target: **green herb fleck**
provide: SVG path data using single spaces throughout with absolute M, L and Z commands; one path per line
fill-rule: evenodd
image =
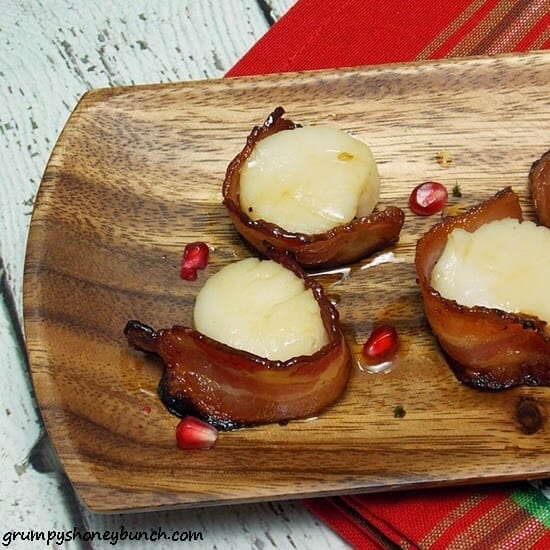
M 458 198 L 462 197 L 462 192 L 460 186 L 458 182 L 456 182 L 452 190 L 452 193 L 453 197 L 457 197 Z
M 399 404 L 395 406 L 393 410 L 393 414 L 394 418 L 403 418 L 406 414 L 406 412 L 402 405 Z

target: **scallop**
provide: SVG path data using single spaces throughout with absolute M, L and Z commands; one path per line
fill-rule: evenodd
M 305 287 L 302 279 L 275 261 L 249 258 L 227 265 L 208 279 L 197 296 L 194 311 L 194 323 L 197 331 L 217 341 L 271 360 L 285 360 L 302 355 L 311 355 L 323 347 L 329 340 L 322 321 L 320 309 L 311 289 Z
M 519 197 L 511 188 L 507 187 L 485 201 L 454 217 L 446 217 L 418 240 L 416 248 L 415 264 L 426 316 L 452 370 L 460 381 L 478 388 L 497 390 L 519 385 L 550 385 L 550 333 L 548 329 L 548 230 L 523 220 Z
M 307 234 L 318 234 L 347 223 L 355 218 L 370 215 L 379 200 L 380 185 L 376 162 L 370 149 L 366 144 L 340 129 L 326 126 L 308 126 L 274 134 L 260 141 L 241 169 L 240 178 L 240 206 L 254 220 L 262 219 L 278 225 L 288 231 Z
M 322 126 L 303 127 L 283 117 L 284 109 L 278 106 L 260 126 L 255 126 L 247 137 L 245 145 L 228 165 L 222 188 L 223 203 L 236 229 L 246 241 L 262 255 L 268 257 L 272 250 L 291 253 L 302 268 L 327 268 L 352 263 L 393 244 L 398 240 L 405 216 L 400 208 L 390 205 L 382 209 L 379 204 L 380 184 L 376 162 L 368 146 L 341 129 Z
M 453 230 L 448 237 L 446 246 L 432 273 L 430 284 L 444 296 L 469 307 L 479 305 L 514 313 L 523 313 L 536 316 L 550 323 L 550 299 L 548 295 L 548 286 L 550 279 L 550 230 L 531 222 L 508 218 L 490 222 L 471 232 L 458 228 Z
M 158 355 L 165 365 L 159 387 L 159 396 L 168 409 L 178 416 L 194 415 L 220 429 L 227 430 L 239 427 L 316 416 L 338 400 L 347 385 L 351 368 L 350 352 L 340 326 L 338 311 L 324 293 L 322 286 L 305 272 L 290 254 L 273 252 L 268 260 L 246 259 L 227 265 L 207 280 L 197 297 L 194 316 L 195 328 L 179 325 L 156 330 L 137 320 L 129 320 L 124 331 L 129 344 L 137 349 Z

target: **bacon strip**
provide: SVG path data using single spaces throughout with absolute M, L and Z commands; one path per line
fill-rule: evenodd
M 299 356 L 286 361 L 273 361 L 231 347 L 211 339 L 188 327 L 179 326 L 156 331 L 138 321 L 129 321 L 124 330 L 130 346 L 159 355 L 166 366 L 159 387 L 160 397 L 169 410 L 180 417 L 189 414 L 202 418 L 219 429 L 232 429 L 238 427 L 314 416 L 336 401 L 344 390 L 348 380 L 351 366 L 350 353 L 340 328 L 338 313 L 317 282 L 307 276 L 287 255 L 278 260 L 302 278 L 307 288 L 311 288 L 321 310 L 322 319 L 330 341 L 320 350 L 309 356 Z
M 450 365 L 458 379 L 465 383 L 479 388 L 500 389 L 522 384 L 533 385 L 550 385 L 550 336 L 546 322 L 532 316 L 509 313 L 496 309 L 480 306 L 468 307 L 443 297 L 430 285 L 431 273 L 446 244 L 448 234 L 455 228 L 462 228 L 471 232 L 487 222 L 510 217 L 522 220 L 522 214 L 518 196 L 508 187 L 485 202 L 461 215 L 443 220 L 424 235 L 417 243 L 415 263 L 426 315 L 433 331 L 449 360 Z
M 540 223 L 550 228 L 550 149 L 539 159 L 533 163 L 529 173 L 529 185 L 535 209 Z
M 265 255 L 270 248 L 289 251 L 293 253 L 298 263 L 304 267 L 326 268 L 356 261 L 397 241 L 405 218 L 404 212 L 399 208 L 392 206 L 365 217 L 355 219 L 348 223 L 319 234 L 311 235 L 287 231 L 279 226 L 264 220 L 253 220 L 241 209 L 239 194 L 240 170 L 252 152 L 257 142 L 279 131 L 291 130 L 299 126 L 293 122 L 283 118 L 284 109 L 279 106 L 266 120 L 263 125 L 254 127 L 248 138 L 244 147 L 228 166 L 222 190 L 224 198 L 223 202 L 236 229 L 256 250 Z

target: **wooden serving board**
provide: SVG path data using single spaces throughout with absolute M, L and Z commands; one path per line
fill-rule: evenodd
M 460 384 L 449 369 L 427 324 L 413 266 L 415 242 L 440 216 L 417 217 L 406 207 L 410 191 L 419 181 L 438 180 L 450 189 L 459 184 L 463 197 L 450 197 L 448 213 L 479 203 L 509 184 L 520 194 L 527 219 L 533 218 L 526 180 L 531 163 L 550 147 L 550 53 L 534 54 L 211 81 L 97 90 L 83 96 L 61 135 L 46 169 L 32 218 L 24 280 L 25 330 L 34 386 L 47 429 L 69 477 L 88 506 L 97 511 L 149 509 L 541 477 L 550 475 L 550 387 L 522 387 L 500 392 L 479 391 Z M 351 132 L 369 144 L 378 162 L 382 186 L 380 208 L 394 203 L 408 214 L 398 245 L 334 273 L 317 276 L 338 307 L 347 339 L 355 355 L 375 323 L 391 323 L 399 332 L 402 345 L 390 371 L 372 374 L 355 366 L 343 398 L 318 418 L 222 433 L 214 450 L 181 452 L 174 441 L 178 419 L 167 412 L 155 393 L 162 369 L 160 362 L 128 348 L 122 331 L 128 319 L 137 319 L 156 328 L 191 323 L 194 298 L 206 278 L 227 263 L 253 254 L 236 233 L 221 204 L 221 185 L 227 164 L 240 149 L 251 127 L 262 122 L 277 104 L 285 107 L 288 117 L 304 124 L 330 124 Z M 212 249 L 211 262 L 195 283 L 181 280 L 178 267 L 185 244 L 204 239 Z M 527 398 L 542 419 L 536 431 L 528 435 L 518 417 L 518 407 Z M 437 160 L 442 150 L 453 157 L 449 166 Z

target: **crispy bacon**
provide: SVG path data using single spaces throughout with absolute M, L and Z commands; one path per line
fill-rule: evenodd
M 284 110 L 279 106 L 266 120 L 263 125 L 254 127 L 248 138 L 244 147 L 228 166 L 222 190 L 224 198 L 223 202 L 236 229 L 251 245 L 264 255 L 270 248 L 291 251 L 300 265 L 307 268 L 313 267 L 318 268 L 333 267 L 358 260 L 397 241 L 404 222 L 404 211 L 392 205 L 382 211 L 377 211 L 365 217 L 355 219 L 344 225 L 338 226 L 326 232 L 312 235 L 290 232 L 275 224 L 262 220 L 253 220 L 241 209 L 239 194 L 240 172 L 241 168 L 251 154 L 257 142 L 277 132 L 291 130 L 299 126 L 293 122 L 282 117 Z
M 550 149 L 539 159 L 533 163 L 529 173 L 529 184 L 534 206 L 540 223 L 550 228 Z
M 191 415 L 200 417 L 219 429 L 232 429 L 238 427 L 314 416 L 336 401 L 345 389 L 351 368 L 350 352 L 340 328 L 338 313 L 317 282 L 307 276 L 291 258 L 285 255 L 278 260 L 304 280 L 305 288 L 311 288 L 321 310 L 322 319 L 330 341 L 313 355 L 292 358 L 286 361 L 273 361 L 228 346 L 203 335 L 192 328 L 181 326 L 156 331 L 138 321 L 129 321 L 124 331 L 130 346 L 159 355 L 166 366 L 159 387 L 160 397 L 169 410 L 178 416 Z
M 523 219 L 518 197 L 510 188 L 506 188 L 485 202 L 461 215 L 443 220 L 424 235 L 417 243 L 415 263 L 426 315 L 433 331 L 449 360 L 450 365 L 458 379 L 465 383 L 476 387 L 490 389 L 501 389 L 520 384 L 535 385 L 550 385 L 550 334 L 544 321 L 532 316 L 509 313 L 496 309 L 480 306 L 468 307 L 443 297 L 430 285 L 431 273 L 446 244 L 448 234 L 455 228 L 462 228 L 468 231 L 473 231 L 488 222 L 509 217 Z

